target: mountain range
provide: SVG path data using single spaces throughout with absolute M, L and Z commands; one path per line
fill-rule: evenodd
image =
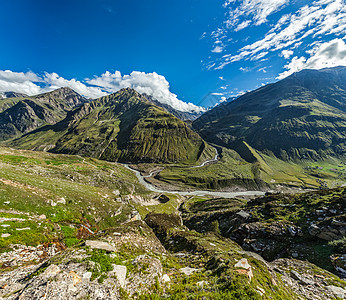
M 320 70 L 303 70 L 275 83 L 263 87 L 221 104 L 201 115 L 177 111 L 168 105 L 161 103 L 150 96 L 140 94 L 132 89 L 123 89 L 116 93 L 92 101 L 88 100 L 69 88 L 63 88 L 43 94 L 29 97 L 23 94 L 10 92 L 4 93 L 0 103 L 0 139 L 14 147 L 89 156 L 112 161 L 174 163 L 193 163 L 199 160 L 211 158 L 215 152 L 209 143 L 237 151 L 242 158 L 251 163 L 246 145 L 258 151 L 287 161 L 318 160 L 330 157 L 344 158 L 346 149 L 345 143 L 346 131 L 346 67 L 337 67 Z
M 207 112 L 193 122 L 193 127 L 206 141 L 237 150 L 241 153 L 242 142 L 246 142 L 256 150 L 263 151 L 285 160 L 293 160 L 308 159 L 315 160 L 332 156 L 344 157 L 346 153 L 345 139 L 346 135 L 346 67 L 337 67 L 320 70 L 304 70 L 275 83 L 267 85 L 256 90 L 245 94 L 233 101 L 222 104 Z
M 188 127 L 186 123 L 152 103 L 144 96 L 132 89 L 128 88 L 113 94 L 95 100 L 89 103 L 85 103 L 74 110 L 68 113 L 67 117 L 53 125 L 42 127 L 25 135 L 11 143 L 12 146 L 22 148 L 48 151 L 57 153 L 74 154 L 93 157 L 110 161 L 139 162 L 166 162 L 175 163 L 179 162 L 192 163 L 204 157 L 211 157 L 215 152 L 212 147 L 202 140 L 200 136 Z

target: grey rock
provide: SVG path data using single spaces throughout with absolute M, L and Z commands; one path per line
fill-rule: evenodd
M 236 252 L 242 255 L 244 255 L 244 254 L 254 258 L 262 262 L 266 265 L 268 265 L 267 261 L 261 256 L 258 254 L 254 252 L 248 251 L 238 251 Z
M 183 267 L 185 268 L 181 268 L 180 271 L 180 272 L 185 274 L 185 275 L 189 276 L 195 272 L 198 272 L 199 270 L 199 269 L 188 267 Z
M 94 240 L 86 240 L 85 244 L 88 246 L 92 249 L 98 249 L 105 250 L 110 252 L 114 252 L 116 251 L 115 247 L 106 242 Z
M 287 228 L 289 232 L 291 235 L 291 236 L 295 236 L 297 232 L 298 231 L 294 228 L 296 227 L 290 226 L 287 227 Z
M 121 287 L 124 288 L 126 284 L 126 278 L 127 270 L 126 266 L 121 265 L 117 265 L 113 264 L 113 270 L 112 272 L 116 277 Z
M 323 228 L 323 230 L 316 236 L 318 237 L 325 240 L 330 241 L 335 240 L 341 238 L 338 231 L 331 228 Z
M 334 286 L 335 285 L 331 285 L 327 286 L 327 289 L 331 292 L 337 297 L 343 299 L 345 299 L 346 295 L 346 290 L 340 287 Z
M 57 265 L 53 264 L 51 264 L 41 275 L 41 277 L 47 278 L 51 278 L 56 276 L 57 274 L 61 272 L 61 270 Z
M 315 224 L 311 224 L 308 229 L 308 231 L 310 235 L 315 236 L 321 232 L 320 228 L 316 225 Z
M 234 215 L 241 217 L 242 219 L 246 219 L 250 218 L 251 215 L 248 213 L 242 210 L 238 212 Z
M 332 255 L 331 258 L 332 263 L 336 271 L 339 272 L 344 278 L 346 275 L 346 254 L 342 254 L 344 255 Z
M 83 279 L 88 280 L 90 280 L 92 276 L 92 272 L 87 272 L 83 274 Z
M 333 219 L 331 224 L 337 226 L 346 226 L 346 222 L 344 222 Z
M 302 280 L 302 278 L 300 274 L 294 270 L 290 270 L 292 271 L 290 273 L 292 278 L 300 281 Z
M 196 283 L 197 287 L 200 289 L 202 289 L 210 283 L 207 281 L 200 281 Z
M 237 262 L 234 266 L 234 267 L 239 268 L 248 269 L 246 270 L 251 269 L 251 265 L 249 264 L 247 259 L 245 258 L 243 258 Z

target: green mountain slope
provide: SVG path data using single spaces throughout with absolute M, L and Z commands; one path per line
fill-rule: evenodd
M 78 154 L 111 161 L 150 162 L 195 162 L 203 155 L 214 155 L 214 150 L 203 141 L 198 134 L 189 129 L 185 123 L 151 103 L 143 96 L 132 89 L 124 89 L 114 94 L 100 98 L 90 103 L 86 103 L 72 112 L 62 121 L 52 126 L 47 126 L 24 136 L 14 141 L 11 146 L 29 149 L 43 150 L 58 153 Z
M 31 97 L 20 94 L 12 93 L 5 93 L 13 98 L 8 98 L 0 99 L 0 141 L 14 138 L 47 124 L 53 124 L 63 119 L 67 114 L 67 112 L 87 101 L 86 99 L 69 88 L 60 88 L 60 89 L 47 93 Z
M 208 141 L 237 150 L 242 141 L 246 142 L 257 150 L 265 151 L 285 160 L 294 159 L 318 159 L 333 156 L 344 157 L 346 149 L 346 67 L 341 67 L 321 70 L 304 70 L 276 83 L 268 85 L 246 94 L 233 101 L 217 107 L 201 116 L 193 123 L 193 127 Z

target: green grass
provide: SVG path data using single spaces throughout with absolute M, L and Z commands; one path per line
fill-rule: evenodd
M 60 238 L 69 247 L 79 242 L 77 230 L 84 223 L 90 224 L 94 230 L 102 230 L 119 224 L 127 219 L 133 209 L 130 205 L 124 204 L 118 200 L 130 194 L 139 195 L 143 197 L 150 197 L 150 193 L 141 186 L 132 172 L 117 164 L 88 158 L 84 159 L 76 156 L 60 155 L 28 151 L 20 151 L 0 147 L 0 211 L 0 216 L 25 218 L 25 222 L 7 222 L 11 227 L 0 227 L 1 233 L 11 233 L 10 237 L 0 238 L 0 248 L 5 251 L 9 244 L 18 243 L 34 245 Z M 18 231 L 14 229 L 19 226 L 30 227 L 30 230 Z M 46 215 L 46 220 L 38 220 L 38 215 Z M 17 211 L 23 214 L 15 214 L 11 212 Z M 59 223 L 60 227 L 52 226 Z
M 346 181 L 345 177 L 338 174 L 329 169 L 335 168 L 342 170 L 343 167 L 337 167 L 344 163 L 339 160 L 334 160 L 322 161 L 315 164 L 308 161 L 303 161 L 300 163 L 288 161 L 284 161 L 272 156 L 256 151 L 248 145 L 247 146 L 251 151 L 255 161 L 252 163 L 246 161 L 235 151 L 224 148 L 222 148 L 222 156 L 218 163 L 205 166 L 201 168 L 192 168 L 184 166 L 172 166 L 166 165 L 165 169 L 159 173 L 158 177 L 161 181 L 177 185 L 183 187 L 193 187 L 197 189 L 224 189 L 228 187 L 240 186 L 249 189 L 260 189 L 266 186 L 274 188 L 278 185 L 288 186 L 298 188 L 319 188 L 321 185 L 321 180 L 312 173 L 308 166 L 313 165 L 323 166 L 330 171 L 324 176 L 323 181 L 330 187 L 340 186 Z
M 162 213 L 173 214 L 171 213 L 177 214 L 178 212 L 179 203 L 180 203 L 176 195 L 169 194 L 168 196 L 170 199 L 168 202 L 155 205 L 142 205 L 134 203 L 134 205 L 140 214 L 143 219 L 147 214 L 151 212 L 156 213 Z

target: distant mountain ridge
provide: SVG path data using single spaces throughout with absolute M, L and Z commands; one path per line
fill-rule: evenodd
M 8 92 L 0 92 L 0 99 L 12 98 L 23 97 L 27 97 L 29 96 L 23 93 L 19 93 L 11 91 Z
M 346 156 L 346 116 L 345 112 L 346 102 L 346 67 L 338 67 L 321 70 L 304 70 L 275 83 L 267 85 L 256 90 L 245 94 L 235 100 L 216 107 L 203 115 L 193 122 L 193 128 L 206 140 L 224 146 L 235 149 L 239 148 L 244 141 L 259 151 L 265 151 L 285 160 L 294 159 L 318 159 L 330 156 Z
M 204 113 L 202 112 L 188 112 L 180 111 L 167 104 L 162 103 L 151 96 L 144 94 L 145 97 L 151 102 L 157 106 L 161 107 L 162 108 L 166 111 L 172 114 L 178 118 L 184 121 L 192 121 L 196 119 Z
M 214 149 L 204 142 L 202 138 L 192 130 L 182 121 L 153 104 L 144 96 L 132 89 L 128 88 L 115 93 L 84 104 L 68 114 L 66 118 L 54 125 L 46 126 L 36 130 L 12 142 L 11 145 L 21 148 L 49 151 L 57 153 L 76 154 L 112 161 L 139 162 L 195 162 L 201 158 L 215 155 Z
M 40 127 L 46 124 L 54 124 L 65 117 L 69 111 L 82 104 L 87 102 L 88 100 L 69 88 L 61 88 L 53 91 L 34 96 L 28 96 L 24 94 L 9 92 L 3 94 L 7 97 L 0 100 L 0 141 L 17 137 L 24 133 L 27 133 Z

